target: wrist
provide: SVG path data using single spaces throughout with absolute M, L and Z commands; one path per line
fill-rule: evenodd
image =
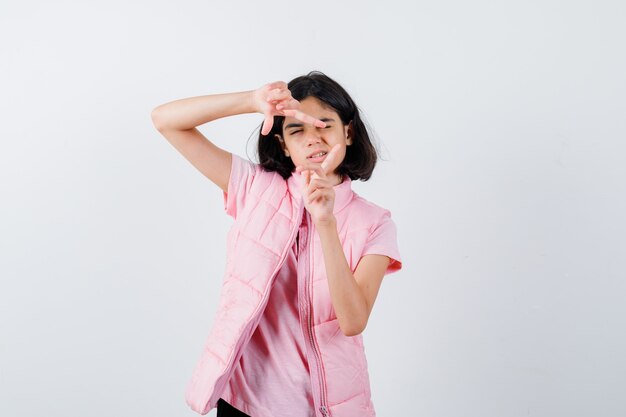
M 321 232 L 328 231 L 336 230 L 336 219 L 334 215 L 331 215 L 331 216 L 325 219 L 321 220 L 317 220 L 315 223 L 316 228 Z
M 262 113 L 262 111 L 259 107 L 258 104 L 257 95 L 257 91 L 255 90 L 251 90 L 243 92 L 246 94 L 246 100 L 249 114 L 250 113 Z

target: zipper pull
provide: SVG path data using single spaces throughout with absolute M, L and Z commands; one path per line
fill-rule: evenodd
M 328 417 L 328 415 L 329 415 L 326 407 L 325 406 L 321 406 L 320 409 L 321 412 L 324 417 Z

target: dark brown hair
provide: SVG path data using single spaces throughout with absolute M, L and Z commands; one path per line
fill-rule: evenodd
M 343 125 L 352 124 L 353 133 L 351 145 L 346 147 L 346 153 L 344 159 L 337 169 L 337 173 L 342 176 L 347 175 L 353 180 L 367 181 L 371 176 L 377 161 L 378 156 L 367 129 L 361 118 L 359 109 L 345 89 L 332 79 L 319 71 L 313 71 L 305 75 L 295 78 L 287 84 L 293 98 L 300 101 L 308 97 L 314 97 L 334 110 L 339 116 Z M 285 156 L 279 141 L 275 139 L 275 134 L 283 135 L 284 116 L 274 116 L 272 130 L 266 135 L 262 135 L 259 131 L 258 146 L 259 164 L 267 171 L 275 171 L 286 179 L 290 177 L 295 167 L 291 159 Z

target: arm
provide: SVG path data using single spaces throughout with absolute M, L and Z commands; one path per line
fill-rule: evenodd
M 331 299 L 341 329 L 346 336 L 354 336 L 359 334 L 365 329 L 383 278 L 391 259 L 387 256 L 370 254 L 363 256 L 359 261 L 353 275 L 344 254 L 343 248 L 337 232 L 336 219 L 333 213 L 334 201 L 334 192 L 332 183 L 327 175 L 337 158 L 340 147 L 337 143 L 331 150 L 321 164 L 306 163 L 296 167 L 296 172 L 302 173 L 301 182 L 304 205 L 311 216 L 318 232 L 320 238 Z
M 353 276 L 346 259 L 337 231 L 335 218 L 318 225 L 317 229 L 320 237 L 331 298 L 341 329 L 346 336 L 354 336 L 359 334 L 365 329 L 385 272 L 390 261 L 389 257 L 381 255 L 366 255 L 360 259 Z
M 324 124 L 322 122 L 297 110 L 299 102 L 293 99 L 286 83 L 279 81 L 262 86 L 255 90 L 233 93 L 209 95 L 181 99 L 158 106 L 151 113 L 153 123 L 156 128 L 182 155 L 204 175 L 226 192 L 230 176 L 231 162 L 232 155 L 211 142 L 195 128 L 200 125 L 224 117 L 241 114 L 258 112 L 265 115 L 262 132 L 265 136 L 270 132 L 274 116 L 288 114 L 308 123 Z
M 226 192 L 230 174 L 232 154 L 214 144 L 199 132 L 196 126 L 224 117 L 240 114 L 256 112 L 252 97 L 253 91 L 193 97 L 178 100 L 158 106 L 152 112 L 151 116 L 156 129 L 195 167 L 203 174 Z

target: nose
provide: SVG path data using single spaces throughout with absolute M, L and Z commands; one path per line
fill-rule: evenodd
M 305 142 L 306 146 L 310 146 L 321 142 L 321 137 L 317 129 L 309 129 L 307 133 L 306 131 L 305 138 Z

